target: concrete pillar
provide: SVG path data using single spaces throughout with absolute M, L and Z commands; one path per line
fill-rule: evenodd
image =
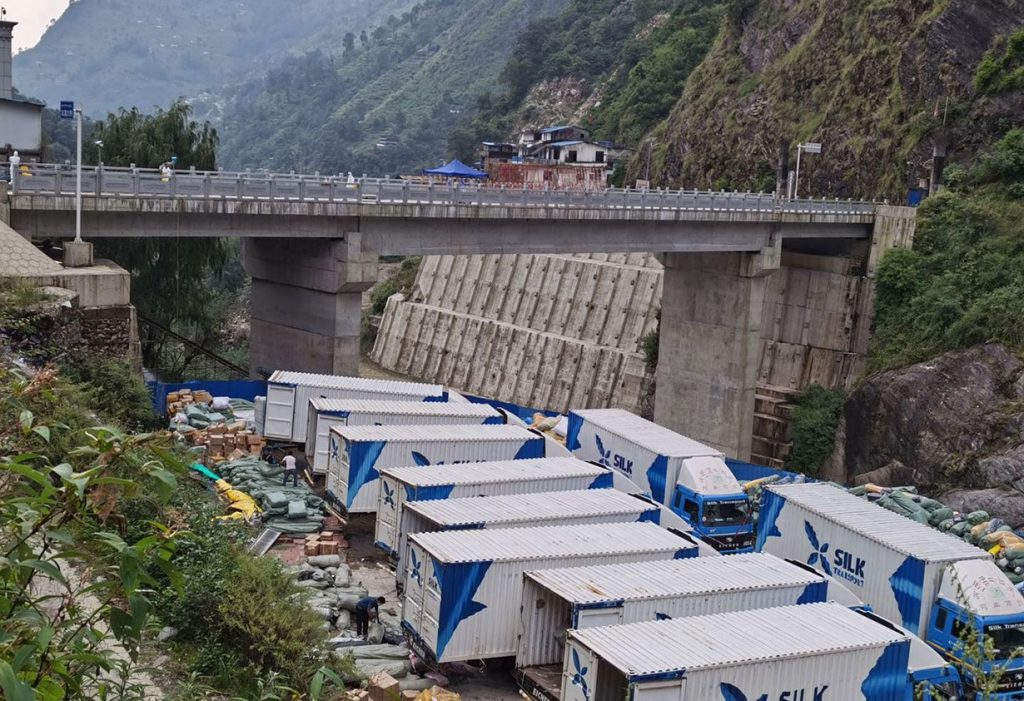
M 10 226 L 10 205 L 8 191 L 8 182 L 4 181 L 0 183 L 0 223 Z
M 261 371 L 288 370 L 330 374 L 359 375 L 361 294 L 372 286 L 377 278 L 378 257 L 375 252 L 363 250 L 360 233 L 351 233 L 340 239 L 245 239 L 244 244 L 244 265 L 252 280 L 250 348 L 250 369 L 255 378 Z
M 63 262 L 64 266 L 69 268 L 88 267 L 94 265 L 93 245 L 91 242 L 79 241 L 66 241 L 63 245 Z
M 654 416 L 656 422 L 694 439 L 710 445 L 733 457 L 749 460 L 751 451 L 756 383 L 758 371 L 761 323 L 767 276 L 779 267 L 782 249 L 778 242 L 759 253 L 720 253 L 668 254 L 663 256 L 664 278 Z

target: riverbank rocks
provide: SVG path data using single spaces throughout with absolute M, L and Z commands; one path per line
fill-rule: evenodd
M 1016 527 L 1024 525 L 1024 414 L 1024 362 L 1002 345 L 988 344 L 945 354 L 930 361 L 872 376 L 851 394 L 842 411 L 835 449 L 819 477 L 845 483 L 890 486 L 909 484 L 962 512 L 984 510 Z

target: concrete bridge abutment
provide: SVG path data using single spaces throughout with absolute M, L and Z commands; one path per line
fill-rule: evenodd
M 759 253 L 708 253 L 666 254 L 660 257 L 664 266 L 664 274 L 654 418 L 657 423 L 686 435 L 697 438 L 729 455 L 750 460 L 760 349 L 762 316 L 769 276 L 781 266 L 781 238 L 773 237 L 773 242 Z
M 376 282 L 379 256 L 375 252 L 364 250 L 361 233 L 347 233 L 340 239 L 249 238 L 243 242 L 244 265 L 252 280 L 250 348 L 250 370 L 254 377 L 278 369 L 344 375 L 359 375 L 361 304 L 362 294 Z

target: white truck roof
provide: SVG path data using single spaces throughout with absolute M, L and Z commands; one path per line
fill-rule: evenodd
M 976 615 L 983 616 L 1018 615 L 1024 614 L 1024 597 L 993 562 L 981 560 L 968 560 L 953 563 L 949 566 L 952 576 L 952 582 L 944 582 L 941 594 L 948 597 Z M 955 591 L 947 591 L 945 587 L 952 587 Z
M 824 482 L 786 485 L 767 485 L 765 489 L 828 521 L 836 523 L 864 537 L 884 545 L 890 549 L 926 562 L 942 562 L 969 559 L 992 559 L 988 553 L 960 539 L 905 517 Z
M 636 443 L 660 455 L 686 458 L 704 456 L 725 457 L 722 453 L 716 449 L 698 442 L 643 418 L 626 410 L 618 409 L 585 409 L 572 412 L 599 427 Z
M 506 425 L 471 425 L 442 425 L 351 426 L 341 425 L 331 427 L 331 431 L 351 441 L 395 441 L 408 442 L 412 441 L 428 443 L 433 442 L 459 442 L 476 441 L 481 442 L 507 440 L 541 440 L 542 437 L 521 427 Z
M 674 672 L 684 669 L 688 672 L 707 668 L 739 666 L 759 662 L 842 651 L 878 648 L 909 638 L 835 603 L 810 604 L 734 612 L 569 631 L 569 637 L 579 641 L 605 661 L 630 676 L 643 676 Z
M 726 557 L 701 557 L 692 559 L 574 567 L 526 572 L 526 576 L 567 601 L 583 604 L 611 600 L 638 600 L 733 591 L 746 591 L 784 586 L 809 585 L 823 581 L 823 575 L 766 553 L 733 554 Z M 721 585 L 726 579 L 735 583 L 730 586 Z
M 613 489 L 594 489 L 539 493 L 417 501 L 409 502 L 404 507 L 444 527 L 454 527 L 482 523 L 500 523 L 504 520 L 522 525 L 523 521 L 535 519 L 548 519 L 565 515 L 582 516 L 598 516 L 608 514 L 639 514 L 660 509 L 660 505 Z
M 676 548 L 680 550 L 696 548 L 695 543 L 649 522 L 622 523 L 499 529 L 428 532 L 412 534 L 408 538 L 422 547 L 440 562 L 454 563 L 488 561 L 492 562 L 546 559 L 620 553 L 642 553 Z
M 592 475 L 596 476 L 609 472 L 608 469 L 570 457 L 562 458 L 538 458 L 423 467 L 396 467 L 381 469 L 381 475 L 409 485 L 426 486 L 457 484 L 477 484 L 513 482 L 531 478 L 551 478 Z
M 465 402 L 432 402 L 365 399 L 325 398 L 310 398 L 310 403 L 314 410 L 322 412 L 350 412 L 391 414 L 415 416 L 435 416 L 440 415 L 480 417 L 484 418 L 501 416 L 500 412 L 490 405 Z
M 355 377 L 277 370 L 268 378 L 268 384 L 278 384 L 333 389 L 347 389 L 388 394 L 435 396 L 441 396 L 444 390 L 441 385 Z

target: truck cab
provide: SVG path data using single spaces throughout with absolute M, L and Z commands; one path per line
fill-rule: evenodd
M 754 537 L 752 526 L 751 510 L 748 498 L 742 491 L 720 494 L 701 493 L 684 483 L 677 483 L 670 507 L 672 511 L 679 515 L 693 530 L 699 537 L 720 552 L 725 553 L 753 552 Z
M 931 610 L 925 638 L 928 643 L 960 668 L 970 698 L 983 698 L 978 677 L 983 674 L 991 675 L 1001 672 L 997 690 L 984 697 L 1003 701 L 1024 699 L 1024 616 L 1024 598 L 991 561 L 967 561 L 953 564 L 945 572 L 938 596 Z M 972 638 L 978 641 L 990 639 L 995 658 L 989 660 L 965 650 L 963 642 Z

